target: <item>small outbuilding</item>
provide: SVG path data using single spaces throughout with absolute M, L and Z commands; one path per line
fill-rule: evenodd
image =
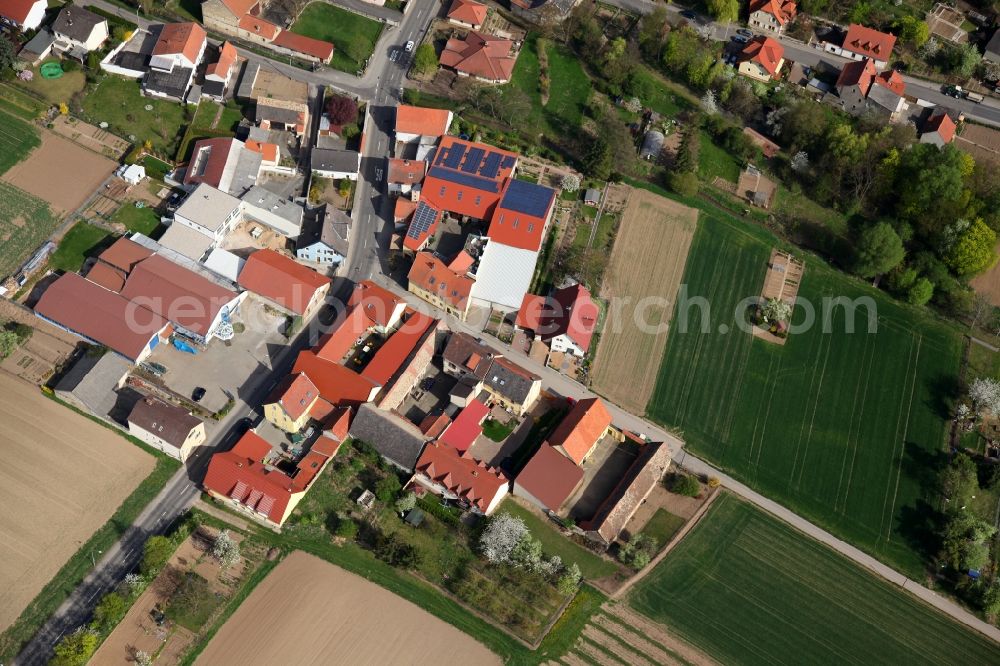
M 596 207 L 600 204 L 601 196 L 601 191 L 594 188 L 589 188 L 585 191 L 583 200 L 584 204 Z
M 146 178 L 146 173 L 144 165 L 131 164 L 133 165 L 123 165 L 116 170 L 116 175 L 130 185 L 136 185 Z
M 648 160 L 657 160 L 662 152 L 665 140 L 665 135 L 661 132 L 657 130 L 650 130 L 645 134 L 640 151 L 640 158 Z

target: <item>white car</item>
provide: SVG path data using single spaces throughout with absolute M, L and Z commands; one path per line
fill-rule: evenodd
M 405 46 L 405 50 L 406 52 L 410 52 L 413 50 L 414 46 L 414 42 L 412 40 L 407 42 Z

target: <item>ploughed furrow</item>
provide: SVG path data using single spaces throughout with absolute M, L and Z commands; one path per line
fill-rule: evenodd
M 670 664 L 681 663 L 676 659 L 677 655 L 673 655 L 629 628 L 612 620 L 607 616 L 598 614 L 593 621 L 596 625 L 616 636 L 636 651 L 644 655 L 657 664 Z

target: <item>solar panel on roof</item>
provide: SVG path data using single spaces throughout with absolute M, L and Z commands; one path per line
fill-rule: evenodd
M 420 238 L 423 234 L 427 233 L 437 217 L 437 211 L 431 207 L 421 202 L 414 214 L 413 219 L 407 232 L 407 236 L 413 238 Z
M 501 168 L 505 169 L 512 168 L 516 161 L 516 157 L 509 155 L 504 156 L 501 164 Z
M 466 154 L 466 158 L 461 170 L 467 173 L 475 173 L 478 169 L 483 157 L 487 152 L 481 148 L 470 148 Z
M 512 180 L 500 204 L 502 208 L 541 218 L 545 217 L 554 194 L 552 189 L 533 183 L 517 180 Z
M 428 173 L 430 176 L 458 184 L 464 185 L 485 191 L 495 193 L 499 191 L 499 184 L 495 181 L 459 171 L 452 171 L 438 167 L 433 167 Z
M 495 178 L 498 174 L 503 155 L 492 151 L 486 158 L 479 172 L 482 176 L 489 178 Z
M 465 154 L 466 149 L 466 145 L 462 144 L 454 144 L 447 150 L 447 154 L 443 165 L 451 169 L 457 169 L 461 163 L 463 155 Z

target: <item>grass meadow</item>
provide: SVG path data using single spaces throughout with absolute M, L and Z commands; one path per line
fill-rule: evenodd
M 292 32 L 332 43 L 336 46 L 329 66 L 352 74 L 363 67 L 365 61 L 373 52 L 382 30 L 383 24 L 360 15 L 324 2 L 311 2 L 301 13 L 291 28 Z
M 560 134 L 577 132 L 581 124 L 585 107 L 592 89 L 592 83 L 580 64 L 566 46 L 547 40 L 543 41 L 548 62 L 548 70 L 551 83 L 547 103 L 542 105 L 540 88 L 541 66 L 538 53 L 539 39 L 536 34 L 530 34 L 520 52 L 509 86 L 521 89 L 532 103 L 530 112 L 518 126 L 524 132 L 531 135 L 543 133 L 556 139 Z
M 182 104 L 142 96 L 139 81 L 115 76 L 105 76 L 83 99 L 83 107 L 88 121 L 96 124 L 108 122 L 110 131 L 122 137 L 135 136 L 138 143 L 149 140 L 158 154 L 174 156 L 184 128 L 189 121 L 187 109 Z M 146 106 L 152 107 L 147 112 Z
M 57 227 L 59 222 L 58 218 L 54 216 L 46 202 L 7 183 L 0 181 L 0 279 L 7 276 L 20 267 Z M 4 154 L 0 150 L 0 159 Z
M 866 572 L 835 552 L 754 507 L 726 494 L 719 498 L 698 525 L 631 593 L 628 603 L 639 612 L 668 626 L 683 638 L 724 664 L 862 664 L 877 663 L 979 664 L 998 663 L 1000 648 L 988 639 L 957 623 L 895 586 Z
M 745 316 L 745 299 L 759 296 L 773 236 L 705 207 L 689 255 L 684 280 L 688 297 L 706 297 L 711 312 L 679 302 L 657 384 L 646 410 L 652 418 L 677 430 L 692 452 L 717 465 L 745 483 L 916 579 L 923 575 L 931 512 L 923 495 L 934 485 L 946 430 L 948 403 L 955 393 L 962 343 L 960 336 L 924 311 L 899 304 L 809 257 L 798 297 L 814 304 L 820 322 L 825 297 L 870 298 L 877 308 L 877 333 L 867 334 L 868 308 L 857 308 L 851 316 L 840 306 L 827 318 L 830 334 L 818 323 L 802 333 L 793 333 L 782 347 L 734 330 L 736 320 Z M 804 316 L 799 306 L 792 323 L 800 323 Z
M 88 257 L 94 256 L 107 247 L 113 239 L 112 234 L 102 228 L 80 221 L 68 230 L 59 243 L 57 248 L 50 257 L 49 264 L 51 268 L 63 270 L 69 272 L 75 272 L 80 270 Z

